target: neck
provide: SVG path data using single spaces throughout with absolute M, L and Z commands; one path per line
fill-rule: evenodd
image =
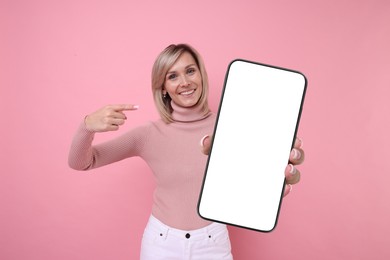
M 205 114 L 202 110 L 202 106 L 196 105 L 192 107 L 182 107 L 171 101 L 171 105 L 173 109 L 172 116 L 173 120 L 176 122 L 192 122 L 201 120 L 208 117 L 210 115 L 210 111 Z

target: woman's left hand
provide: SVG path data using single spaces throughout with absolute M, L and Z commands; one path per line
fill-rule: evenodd
M 286 167 L 285 170 L 286 186 L 284 190 L 284 197 L 292 191 L 292 186 L 300 181 L 300 171 L 296 167 L 296 165 L 300 165 L 304 162 L 305 154 L 302 148 L 302 141 L 300 138 L 296 138 L 293 148 L 290 153 L 289 163 Z M 211 143 L 211 137 L 207 135 L 201 139 L 200 144 L 201 142 L 202 152 L 207 155 L 210 153 Z

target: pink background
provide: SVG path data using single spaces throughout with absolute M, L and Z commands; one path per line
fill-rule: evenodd
M 68 150 L 73 135 L 84 115 L 110 103 L 133 103 L 141 105 L 139 111 L 127 114 L 130 119 L 120 132 L 103 134 L 97 137 L 98 142 L 114 137 L 134 126 L 158 117 L 152 100 L 150 88 L 150 72 L 155 56 L 170 43 L 188 42 L 197 48 L 204 57 L 211 82 L 211 107 L 216 111 L 227 65 L 232 59 L 243 58 L 298 70 L 307 76 L 309 83 L 299 134 L 303 138 L 307 159 L 301 167 L 302 179 L 283 203 L 278 228 L 272 233 L 266 234 L 230 227 L 234 259 L 390 259 L 389 237 L 390 229 L 390 173 L 389 169 L 390 125 L 390 2 L 385 0 L 325 1 L 107 1 L 0 0 L 0 150 L 0 219 L 0 260 L 40 259 L 73 260 L 138 259 L 142 233 L 150 212 L 154 181 L 145 163 L 139 159 L 128 160 L 87 173 L 72 171 L 67 165 Z

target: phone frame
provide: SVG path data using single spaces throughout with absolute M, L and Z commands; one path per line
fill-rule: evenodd
M 224 81 L 224 85 L 220 101 L 217 115 L 214 129 L 213 136 L 217 133 L 218 125 L 222 107 L 230 72 L 232 65 L 236 62 L 241 62 L 253 64 L 262 66 L 274 69 L 286 71 L 298 74 L 304 78 L 304 83 L 301 100 L 294 131 L 291 147 L 291 149 L 293 148 L 300 121 L 307 89 L 307 79 L 304 74 L 298 71 L 281 67 L 266 64 L 247 60 L 243 59 L 236 59 L 231 61 L 228 67 L 225 77 Z M 274 230 L 278 222 L 283 199 L 284 189 L 285 189 L 286 179 L 284 179 L 280 195 L 280 198 L 274 223 L 272 228 L 266 230 L 254 228 L 239 224 L 235 223 L 230 223 L 221 219 L 214 219 L 207 216 L 202 215 L 200 210 L 202 202 L 202 197 L 207 177 L 208 170 L 211 156 L 213 151 L 214 140 L 213 138 L 211 145 L 210 154 L 207 161 L 204 177 L 199 197 L 197 209 L 199 216 L 204 219 L 211 221 L 230 225 L 251 230 L 268 233 Z M 287 158 L 286 166 L 287 165 L 289 158 Z

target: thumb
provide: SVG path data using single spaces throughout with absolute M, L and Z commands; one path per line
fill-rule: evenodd
M 211 146 L 211 137 L 208 135 L 206 135 L 201 139 L 200 144 L 202 148 L 202 152 L 206 155 L 209 155 L 210 154 Z

